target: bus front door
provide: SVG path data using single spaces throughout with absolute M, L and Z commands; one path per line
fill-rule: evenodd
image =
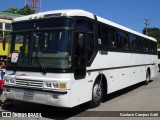
M 75 79 L 81 79 L 85 78 L 86 74 L 86 56 L 85 58 L 86 54 L 86 42 L 85 40 L 86 36 L 85 32 L 81 31 L 77 31 L 75 35 L 76 35 L 75 38 L 75 47 L 74 52 L 75 50 L 74 55 L 74 64 L 75 68 L 74 71 L 74 75 Z

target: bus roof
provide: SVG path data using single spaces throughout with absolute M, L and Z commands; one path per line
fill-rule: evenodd
M 34 14 L 21 17 L 15 18 L 14 17 L 14 22 L 29 20 L 33 19 L 37 19 L 44 18 L 44 16 L 49 15 L 53 17 L 53 16 L 57 17 L 55 16 L 83 16 L 93 19 L 95 19 L 94 14 L 83 10 L 77 9 L 69 9 L 67 10 L 56 10 L 44 12 L 42 12 Z M 158 41 L 155 38 L 147 36 L 141 33 L 137 32 L 133 30 L 118 24 L 114 22 L 108 20 L 101 17 L 97 16 L 97 20 L 100 22 L 107 24 L 116 28 L 118 28 L 131 33 L 145 38 L 148 39 L 155 41 Z

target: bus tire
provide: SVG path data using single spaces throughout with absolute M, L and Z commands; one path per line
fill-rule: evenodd
M 148 84 L 150 80 L 150 75 L 149 68 L 146 73 L 146 80 L 144 82 L 145 85 L 149 85 Z
M 103 86 L 102 81 L 101 83 L 98 79 L 94 84 L 92 91 L 92 99 L 89 103 L 89 107 L 93 108 L 97 107 L 101 104 L 103 97 Z

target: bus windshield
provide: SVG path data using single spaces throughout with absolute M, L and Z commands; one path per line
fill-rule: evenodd
M 41 67 L 42 65 L 47 68 L 69 68 L 71 64 L 70 57 L 70 44 L 72 37 L 72 31 L 66 30 L 44 30 L 46 31 L 42 31 L 22 32 L 18 32 L 12 33 L 11 45 L 11 56 L 8 60 L 8 66 L 15 66 L 16 64 L 16 68 L 21 67 L 30 67 L 32 68 L 37 67 Z M 14 55 L 12 55 L 13 53 L 17 53 L 17 60 L 15 61 Z

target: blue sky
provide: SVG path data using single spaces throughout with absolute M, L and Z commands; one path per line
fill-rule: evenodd
M 142 30 L 145 26 L 145 19 L 148 18 L 149 20 L 149 27 L 156 27 L 160 28 L 160 12 L 159 14 L 160 8 L 160 0 L 42 0 L 42 11 L 56 10 L 59 9 L 82 9 L 93 13 L 97 15 L 117 23 L 127 27 L 135 30 L 139 32 L 142 32 Z M 0 0 L 0 11 L 7 9 L 7 8 L 15 6 L 15 7 L 22 8 L 24 5 L 24 1 L 26 0 Z

